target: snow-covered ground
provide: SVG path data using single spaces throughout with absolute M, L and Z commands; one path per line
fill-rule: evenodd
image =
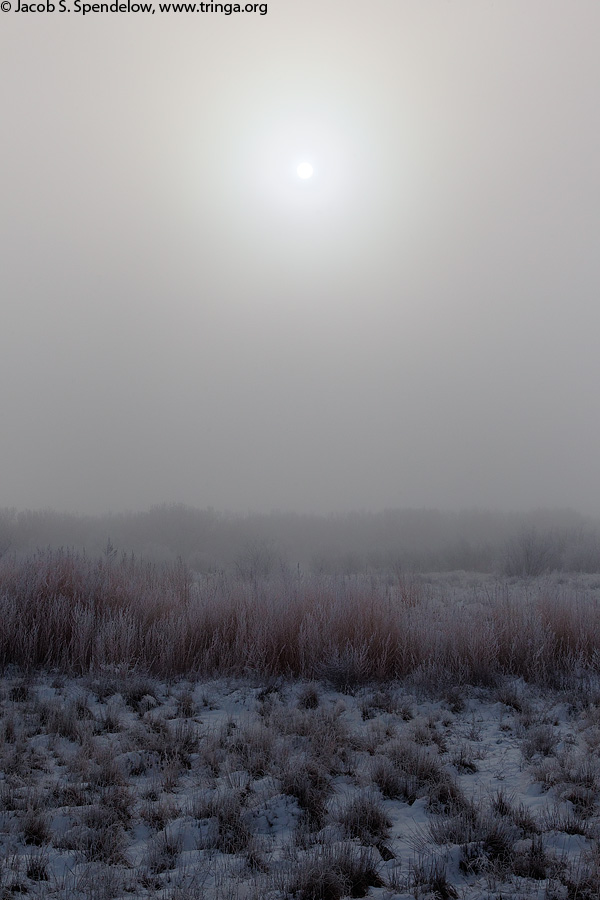
M 145 676 L 107 673 L 81 678 L 47 674 L 5 676 L 0 682 L 0 895 L 69 898 L 297 898 L 301 900 L 335 900 L 344 896 L 384 898 L 532 898 L 590 900 L 599 896 L 600 708 L 583 691 L 544 692 L 513 680 L 489 689 L 448 687 L 434 693 L 397 683 L 370 685 L 343 694 L 317 682 L 239 679 L 161 682 Z

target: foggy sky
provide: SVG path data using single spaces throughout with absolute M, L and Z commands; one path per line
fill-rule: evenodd
M 0 14 L 0 256 L 0 506 L 46 507 L 82 512 L 148 508 L 153 503 L 176 502 L 234 510 L 330 511 L 408 506 L 523 508 L 560 505 L 600 514 L 600 204 L 599 5 L 597 0 L 372 0 L 268 0 L 268 14 Z M 293 172 L 302 159 L 312 160 L 316 176 L 302 183 Z

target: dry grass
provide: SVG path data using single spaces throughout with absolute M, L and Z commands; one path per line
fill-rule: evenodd
M 383 681 L 408 677 L 435 685 L 465 684 L 496 685 L 507 675 L 554 687 L 598 676 L 600 638 L 600 605 L 594 593 L 573 593 L 555 586 L 533 591 L 499 583 L 493 590 L 482 589 L 460 604 L 430 590 L 419 580 L 391 585 L 386 577 L 365 579 L 321 576 L 292 580 L 273 577 L 249 583 L 239 579 L 195 579 L 183 565 L 157 567 L 130 557 L 93 559 L 67 551 L 45 551 L 22 560 L 6 555 L 0 560 L 0 668 L 15 665 L 25 672 L 48 667 L 70 674 L 137 671 L 163 678 L 179 674 L 258 674 L 264 677 L 290 676 L 326 680 L 343 691 L 362 681 Z M 155 704 L 153 679 L 141 675 L 127 686 L 125 700 L 142 714 Z M 85 708 L 75 704 L 63 713 L 49 709 L 57 733 L 85 733 L 88 726 Z M 300 705 L 309 710 L 319 699 L 309 688 Z M 27 694 L 26 679 L 14 686 L 15 697 Z M 181 714 L 191 716 L 193 709 L 184 695 Z M 507 703 L 519 703 L 519 697 L 506 697 Z
M 389 832 L 392 822 L 378 798 L 373 793 L 363 793 L 355 797 L 338 812 L 337 818 L 342 826 L 345 838 L 358 839 L 362 843 L 368 846 L 378 846 L 389 836 Z
M 316 829 L 320 828 L 324 823 L 326 811 L 326 803 L 332 791 L 331 778 L 323 766 L 310 759 L 293 759 L 282 775 L 281 780 L 281 791 L 295 798 L 306 816 L 309 827 Z
M 363 897 L 367 895 L 370 887 L 378 887 L 383 884 L 373 852 L 366 848 L 357 849 L 355 845 L 346 843 L 327 847 L 318 847 L 310 851 L 298 864 L 287 885 L 286 896 L 296 897 L 300 900 L 339 900 L 343 897 Z

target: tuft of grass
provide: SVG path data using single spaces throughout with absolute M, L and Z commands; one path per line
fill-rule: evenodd
M 440 783 L 445 777 L 445 772 L 437 754 L 428 749 L 406 740 L 401 739 L 390 743 L 386 749 L 386 754 L 393 764 L 401 771 L 414 778 L 417 787 L 421 788 Z
M 317 709 L 320 701 L 319 692 L 317 685 L 313 683 L 310 683 L 303 688 L 298 697 L 298 709 L 310 710 Z
M 428 809 L 449 816 L 460 815 L 475 816 L 475 808 L 473 802 L 467 798 L 456 780 L 445 773 L 439 781 L 430 786 L 428 798 Z
M 140 810 L 140 817 L 149 827 L 157 831 L 162 831 L 172 821 L 178 817 L 179 813 L 177 806 L 172 798 L 162 798 L 155 801 L 146 800 Z
M 527 878 L 535 880 L 543 880 L 548 877 L 549 867 L 549 860 L 544 847 L 542 836 L 537 836 L 532 839 L 528 850 L 519 853 L 515 855 L 512 865 L 512 869 L 515 875 L 523 878 Z
M 201 795 L 195 799 L 192 809 L 192 813 L 198 820 L 209 819 L 209 823 L 199 842 L 199 849 L 216 849 L 227 854 L 245 853 L 251 844 L 252 834 L 245 811 L 243 796 L 235 789 L 223 789 L 208 795 Z
M 267 773 L 273 758 L 275 746 L 275 738 L 272 730 L 260 721 L 248 725 L 241 729 L 237 729 L 228 742 L 228 749 L 238 757 L 242 767 L 252 775 L 256 777 L 261 777 Z
M 473 752 L 469 744 L 465 743 L 461 743 L 457 749 L 453 754 L 451 760 L 453 766 L 461 773 L 468 773 L 472 774 L 477 772 L 478 768 L 475 762 Z
M 181 839 L 179 835 L 168 829 L 164 829 L 151 840 L 143 866 L 152 874 L 160 874 L 175 868 L 178 859 L 181 852 Z
M 133 810 L 135 803 L 135 798 L 132 792 L 128 786 L 124 784 L 114 784 L 100 790 L 100 808 L 104 810 L 115 822 L 127 828 L 133 819 Z
M 511 861 L 513 854 L 513 847 L 519 836 L 518 830 L 505 820 L 490 816 L 485 816 L 482 825 L 483 836 L 482 841 L 482 848 L 485 855 L 490 862 L 505 866 Z
M 151 679 L 143 676 L 136 676 L 132 678 L 123 679 L 120 684 L 120 692 L 124 700 L 130 707 L 139 712 L 145 712 L 157 705 L 156 688 L 155 682 Z
M 110 865 L 120 865 L 126 862 L 127 837 L 123 829 L 108 817 L 101 817 L 97 827 L 84 827 L 75 843 L 75 849 L 81 850 L 87 862 L 100 862 Z
M 446 867 L 443 860 L 435 859 L 428 862 L 420 861 L 411 867 L 409 882 L 411 889 L 416 892 L 415 896 L 427 895 L 439 900 L 455 900 L 459 895 L 450 882 L 446 872 Z
M 308 819 L 309 826 L 316 829 L 321 828 L 325 819 L 327 798 L 332 794 L 331 779 L 324 767 L 314 760 L 306 759 L 299 761 L 293 760 L 281 775 L 280 783 L 282 792 L 295 798 Z
M 118 706 L 114 703 L 109 702 L 100 712 L 97 722 L 100 730 L 109 733 L 117 733 L 122 730 L 121 715 Z
M 558 737 L 551 725 L 540 725 L 531 729 L 522 744 L 522 751 L 525 759 L 530 760 L 537 754 L 544 757 L 551 755 L 558 742 Z
M 16 683 L 12 685 L 9 691 L 9 700 L 13 703 L 23 703 L 28 702 L 31 698 L 31 693 L 32 685 L 31 678 L 26 676 L 27 677 L 21 679 Z
M 91 786 L 98 789 L 116 786 L 121 786 L 125 785 L 125 778 L 120 765 L 112 752 L 108 749 L 102 749 L 97 752 L 95 759 L 93 759 L 89 771 L 89 781 Z
M 595 813 L 597 800 L 595 791 L 582 785 L 575 785 L 565 793 L 564 799 L 572 803 L 576 815 L 584 819 L 591 818 Z
M 192 694 L 189 690 L 181 693 L 177 700 L 177 715 L 182 718 L 192 718 L 197 712 L 197 707 Z
M 26 857 L 25 862 L 25 870 L 28 878 L 34 881 L 49 881 L 49 855 L 47 850 L 41 850 Z
M 394 800 L 402 800 L 411 804 L 417 799 L 417 783 L 416 779 L 394 764 L 391 760 L 384 756 L 379 756 L 374 763 L 371 770 L 371 777 L 374 783 L 379 789 L 384 797 Z
M 345 843 L 329 846 L 321 846 L 310 850 L 303 859 L 296 864 L 286 886 L 286 896 L 292 896 L 300 900 L 339 900 L 343 897 L 353 897 L 358 898 L 367 896 L 370 887 L 382 887 L 383 881 L 379 874 L 373 851 L 369 848 L 358 848 L 352 844 Z
M 548 831 L 562 832 L 571 835 L 577 835 L 588 836 L 591 832 L 591 828 L 589 820 L 581 816 L 577 811 L 566 806 L 555 805 L 554 807 L 545 809 L 541 816 L 541 822 L 543 830 Z
M 342 827 L 345 838 L 357 839 L 366 845 L 379 845 L 389 836 L 389 832 L 392 822 L 379 799 L 373 793 L 361 793 L 338 811 L 337 817 Z
M 600 867 L 596 861 L 589 864 L 581 860 L 578 865 L 564 874 L 560 879 L 566 888 L 567 894 L 567 900 L 598 900 L 600 893 Z
M 504 789 L 500 787 L 491 798 L 491 807 L 493 812 L 502 817 L 512 817 L 513 813 L 514 797 L 508 797 Z
M 90 730 L 89 725 L 83 721 L 84 717 L 79 715 L 79 708 L 73 700 L 65 704 L 56 699 L 39 703 L 36 708 L 42 726 L 49 734 L 55 734 L 77 743 L 83 743 Z
M 21 830 L 23 834 L 25 843 L 28 845 L 39 846 L 50 843 L 51 839 L 50 818 L 47 811 L 37 808 L 28 808 L 23 816 L 21 823 Z

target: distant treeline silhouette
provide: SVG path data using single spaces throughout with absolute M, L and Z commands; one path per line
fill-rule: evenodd
M 326 516 L 283 513 L 235 515 L 178 504 L 162 505 L 146 511 L 93 516 L 62 513 L 51 510 L 27 511 L 0 508 L 0 553 L 29 554 L 37 549 L 70 548 L 94 557 L 108 552 L 133 553 L 150 561 L 173 563 L 179 559 L 197 573 L 228 572 L 245 579 L 263 578 L 290 570 L 311 574 L 363 574 L 371 572 L 434 572 L 463 570 L 520 575 L 537 575 L 547 571 L 600 572 L 600 522 L 570 510 L 540 510 L 525 514 L 480 510 L 454 512 L 418 509 L 388 510 L 376 513 L 359 512 Z

